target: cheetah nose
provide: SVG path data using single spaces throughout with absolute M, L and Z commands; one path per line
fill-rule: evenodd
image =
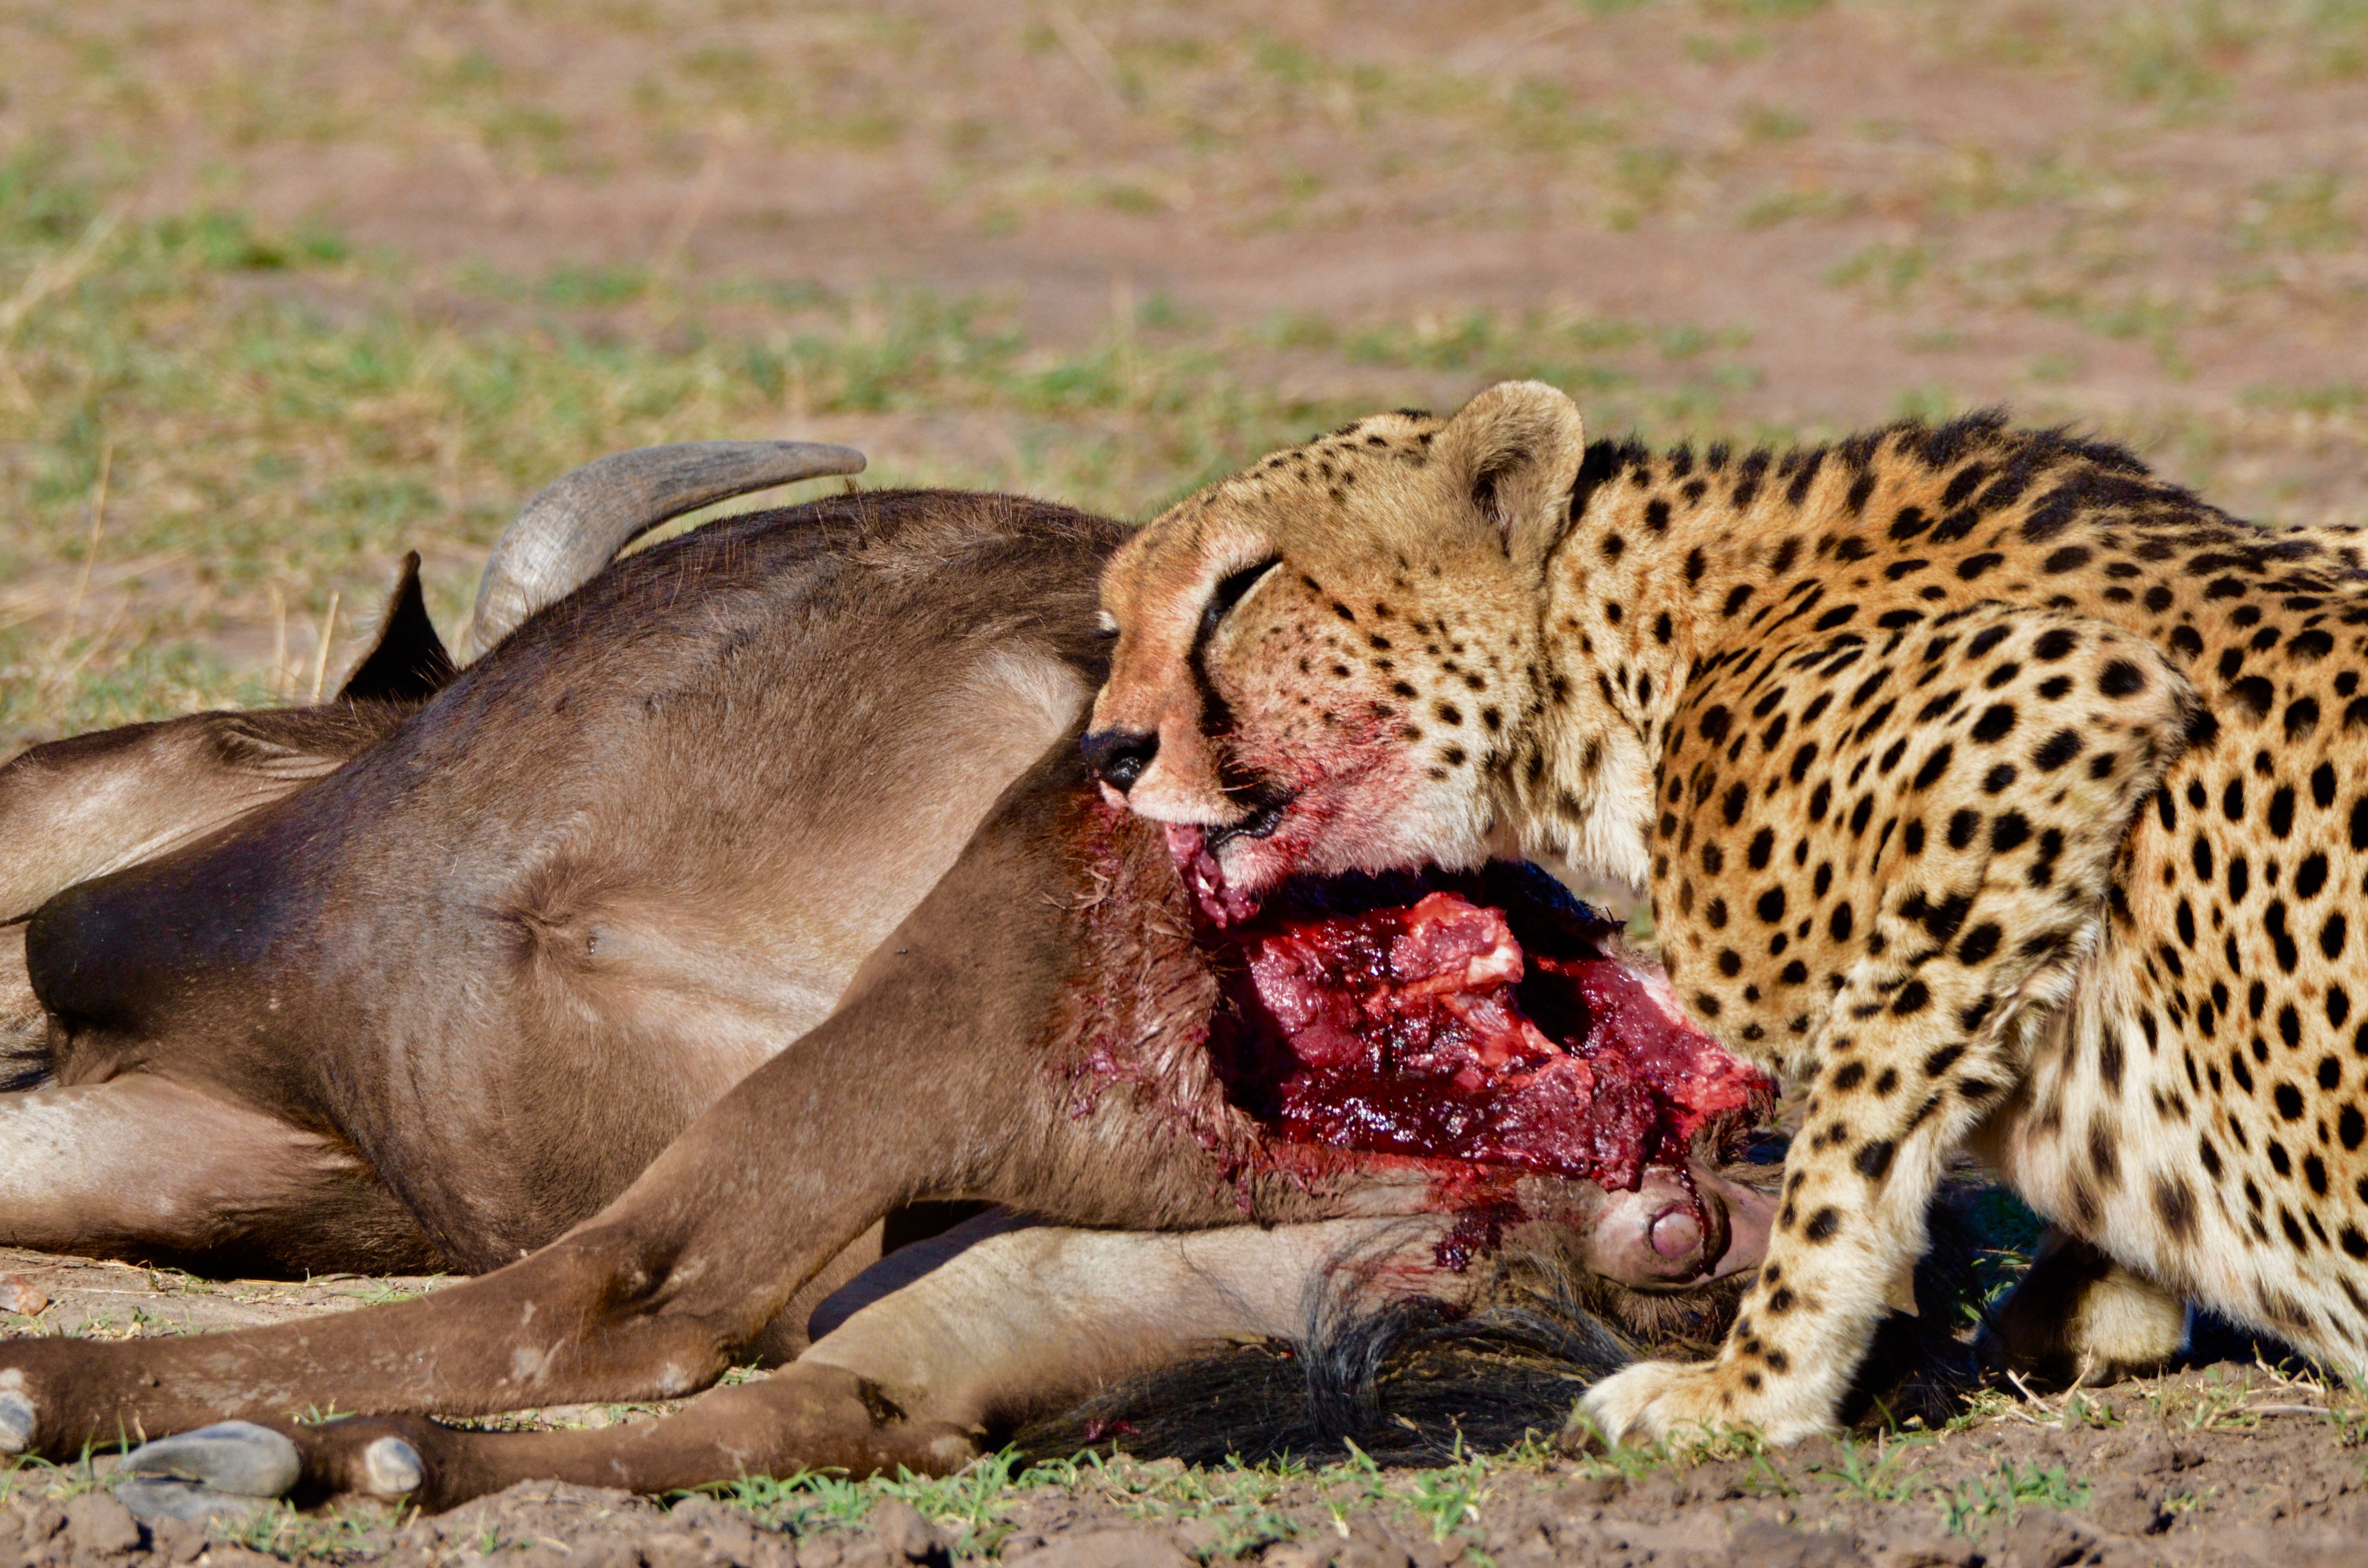
M 1123 793 L 1132 789 L 1156 755 L 1159 744 L 1157 733 L 1120 729 L 1108 729 L 1087 733 L 1080 744 L 1087 764 L 1100 779 Z
M 1671 1208 L 1656 1218 L 1650 1227 L 1649 1239 L 1656 1253 L 1665 1259 L 1678 1261 L 1692 1257 L 1702 1247 L 1704 1237 L 1701 1221 L 1691 1205 Z

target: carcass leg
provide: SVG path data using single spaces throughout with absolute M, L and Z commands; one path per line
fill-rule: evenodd
M 889 1210 L 959 1180 L 935 1165 L 987 1148 L 1026 1121 L 1025 1085 L 1004 1060 L 909 1061 L 901 1116 L 883 1116 L 873 1088 L 888 1075 L 854 1063 L 855 1047 L 827 1048 L 840 1029 L 868 1034 L 862 1019 L 841 1014 L 799 1049 L 779 1055 L 706 1113 L 607 1210 L 526 1259 L 427 1298 L 311 1322 L 180 1339 L 105 1344 L 47 1339 L 0 1341 L 0 1403 L 11 1408 L 0 1447 L 62 1454 L 121 1429 L 167 1433 L 228 1418 L 266 1419 L 330 1402 L 350 1411 L 474 1414 L 578 1401 L 680 1395 L 705 1385 L 761 1341 L 768 1324 L 804 1285 Z M 901 1137 L 908 1124 L 938 1128 L 944 1145 Z M 186 1131 L 154 1135 L 167 1153 L 187 1143 Z M 92 1158 L 90 1171 L 120 1180 L 108 1159 Z M 18 1101 L 74 1091 L 39 1090 Z
M 46 1015 L 33 991 L 25 960 L 26 923 L 18 922 L 0 926 L 0 1093 L 34 1085 L 50 1074 L 51 1067 Z
M 0 766 L 0 920 L 20 920 L 65 887 L 168 853 L 291 792 L 341 765 L 391 728 L 401 710 L 373 705 L 360 710 L 291 710 L 204 714 L 98 732 L 31 747 Z
M 212 1273 L 293 1276 L 324 1272 L 423 1272 L 449 1267 L 407 1212 L 353 1151 L 333 1136 L 306 1130 L 156 1074 L 132 1073 L 98 1084 L 47 1086 L 0 1095 L 0 1244 L 62 1253 L 170 1264 Z
M 764 1381 L 709 1392 L 669 1418 L 589 1432 L 492 1433 L 462 1430 L 416 1418 L 360 1418 L 312 1427 L 280 1423 L 163 1440 L 126 1460 L 129 1471 L 205 1482 L 211 1468 L 242 1473 L 262 1468 L 248 1449 L 278 1455 L 281 1471 L 319 1490 L 408 1496 L 439 1509 L 530 1478 L 655 1492 L 802 1469 L 947 1473 L 978 1456 L 989 1430 L 1067 1406 L 1106 1382 L 1155 1369 L 1231 1335 L 1292 1335 L 1304 1330 L 1311 1295 L 1335 1270 L 1352 1270 L 1367 1296 L 1466 1293 L 1474 1281 L 1439 1267 L 1432 1254 L 1451 1222 L 1440 1216 L 1345 1220 L 1264 1230 L 1247 1226 L 1189 1233 L 1086 1231 L 1030 1224 L 998 1211 L 889 1256 L 818 1311 L 817 1326 L 846 1312 L 798 1361 Z

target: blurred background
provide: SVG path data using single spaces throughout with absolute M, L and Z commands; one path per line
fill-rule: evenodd
M 629 444 L 769 434 L 852 442 L 873 457 L 866 482 L 1020 489 L 1133 517 L 1265 449 L 1381 405 L 1449 406 L 1494 378 L 1538 375 L 1577 395 L 1597 431 L 1779 440 L 1993 403 L 2119 437 L 2230 508 L 2269 520 L 2362 519 L 2368 501 L 2368 0 L 1256 0 L 795 6 L 741 0 L 82 0 L 0 2 L 0 746 L 144 716 L 307 695 L 353 658 L 404 549 L 423 551 L 438 623 L 457 633 L 484 550 L 520 499 L 569 466 Z

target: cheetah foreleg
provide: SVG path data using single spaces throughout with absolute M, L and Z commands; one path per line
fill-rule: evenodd
M 1847 633 L 1715 664 L 1689 688 L 1662 762 L 1654 897 L 1673 980 L 1693 1011 L 1725 1038 L 1810 1080 L 1806 1119 L 1788 1154 L 1782 1200 L 1765 1264 L 1717 1358 L 1699 1366 L 1643 1363 L 1604 1381 L 1586 1400 L 1587 1414 L 1610 1437 L 1658 1436 L 1684 1426 L 1750 1426 L 1782 1442 L 1828 1426 L 1896 1286 L 1924 1247 L 1924 1214 L 1942 1164 L 1982 1120 L 2015 1115 L 2035 1028 L 2066 1002 L 2105 933 L 2113 867 L 2136 813 L 2184 746 L 2196 706 L 2186 679 L 2149 645 L 2113 628 L 2055 612 L 1985 605 L 1876 642 Z
M 1837 999 L 1843 1020 L 1826 1043 L 1807 1124 L 1788 1153 L 1782 1203 L 1762 1270 L 1715 1358 L 1702 1364 L 1641 1363 L 1605 1381 L 1586 1397 L 1587 1415 L 1612 1438 L 1663 1437 L 1681 1428 L 1751 1426 L 1774 1442 L 1790 1441 L 1828 1428 L 1874 1331 L 1925 1245 L 1926 1208 L 1949 1155 L 2004 1092 L 2009 1049 L 1995 1028 L 1975 1042 L 1938 1040 L 1936 1030 L 1911 1028 L 1893 1009 L 1903 995 L 1952 1017 L 1979 1003 L 1982 975 L 1961 968 L 1952 976 L 1868 975 Z M 1897 1072 L 1898 1090 L 1878 1096 L 1867 1086 L 1881 1064 Z

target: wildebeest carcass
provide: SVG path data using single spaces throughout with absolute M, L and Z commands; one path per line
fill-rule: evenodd
M 465 671 L 445 656 L 406 574 L 379 646 L 325 708 L 188 718 L 39 746 L 0 771 L 0 904 L 22 955 L 9 1094 L 0 1095 L 0 1242 L 222 1269 L 453 1268 L 484 1276 L 426 1299 L 315 1323 L 176 1341 L 0 1343 L 0 1445 L 39 1454 L 227 1421 L 266 1424 L 149 1452 L 149 1467 L 231 1483 L 412 1494 L 438 1506 L 529 1476 L 658 1489 L 799 1466 L 952 1468 L 993 1432 L 1227 1334 L 1294 1332 L 1312 1280 L 1347 1274 L 1367 1299 L 1484 1297 L 1502 1238 L 1641 1290 L 1697 1286 L 1753 1262 L 1768 1205 L 1693 1159 L 1693 1135 L 1736 1125 L 1744 1081 L 1676 1027 L 1609 927 L 1515 869 L 1417 883 L 1314 888 L 1256 952 L 1206 929 L 1155 833 L 1101 801 L 1077 756 L 1077 723 L 1102 672 L 1093 584 L 1119 527 L 1045 503 L 939 492 L 859 494 L 722 522 L 601 568 L 627 539 L 689 506 L 860 460 L 780 443 L 632 453 L 555 485 L 496 551 Z M 1354 1116 L 1306 1085 L 1344 1062 L 1320 973 L 1388 949 L 1363 977 L 1387 1025 L 1463 1040 L 1466 1120 L 1442 1131 L 1401 1085 L 1354 1085 Z M 788 1367 L 651 1425 L 568 1435 L 466 1433 L 402 1417 L 689 1392 L 752 1354 Z M 996 1204 L 1082 1231 L 990 1215 L 882 1262 L 807 1325 L 814 1303 L 879 1257 L 882 1218 L 946 1199 Z M 1568 1065 L 1622 1029 L 1650 1034 L 1677 1076 Z M 1625 1119 L 1567 1120 L 1591 1082 Z M 289 1413 L 319 1405 L 376 1417 L 305 1427 Z

